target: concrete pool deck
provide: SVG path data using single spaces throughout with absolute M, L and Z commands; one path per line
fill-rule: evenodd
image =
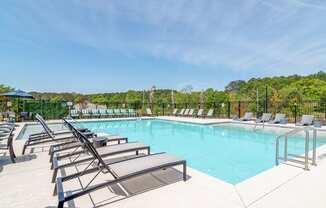
M 307 171 L 292 164 L 282 164 L 235 185 L 230 184 L 188 167 L 189 180 L 186 182 L 180 181 L 180 172 L 176 169 L 169 169 L 140 177 L 126 182 L 122 185 L 124 189 L 131 193 L 131 197 L 125 197 L 119 187 L 111 187 L 112 190 L 100 190 L 74 201 L 71 207 L 94 207 L 91 198 L 95 201 L 96 207 L 137 207 L 141 208 L 164 207 L 228 207 L 232 208 L 243 207 L 259 208 L 264 207 L 291 207 L 300 208 L 307 207 L 322 208 L 326 207 L 326 182 L 323 178 L 326 174 L 326 145 L 318 148 L 317 166 L 310 166 L 311 170 Z M 25 156 L 20 155 L 24 140 L 14 140 L 14 147 L 19 161 L 12 165 L 6 155 L 0 157 L 0 207 L 57 207 L 57 197 L 52 197 L 53 186 L 50 182 L 52 173 L 50 169 L 46 147 L 38 148 Z M 157 117 L 161 119 L 204 124 L 213 124 L 230 122 L 230 119 L 204 119 L 173 117 Z M 78 181 L 72 181 L 65 186 L 65 190 L 73 190 L 81 187 Z M 17 136 L 24 124 L 20 124 L 16 131 Z M 100 176 L 107 180 L 106 176 Z M 135 193 L 144 192 L 139 194 Z

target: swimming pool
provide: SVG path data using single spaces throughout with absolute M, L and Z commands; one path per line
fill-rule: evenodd
M 261 130 L 253 131 L 253 127 L 245 128 L 233 124 L 211 126 L 207 125 L 192 124 L 152 119 L 152 120 L 107 121 L 89 122 L 85 122 L 78 125 L 86 127 L 97 133 L 104 133 L 117 134 L 128 137 L 130 141 L 137 141 L 151 145 L 152 152 L 167 152 L 187 160 L 187 164 L 191 167 L 212 176 L 232 184 L 236 184 L 275 166 L 275 139 L 280 130 L 271 131 Z M 299 136 L 289 138 L 289 152 L 301 155 L 304 151 L 304 138 Z M 317 147 L 326 143 L 326 138 L 318 138 Z

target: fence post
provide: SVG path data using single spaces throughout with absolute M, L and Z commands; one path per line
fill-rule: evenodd
M 326 103 L 323 104 L 324 108 L 324 119 L 326 123 Z
M 294 108 L 295 106 L 294 111 L 294 123 L 297 123 L 297 103 L 294 103 Z
M 266 114 L 268 111 L 268 89 L 266 84 L 265 89 L 265 108 L 264 106 L 265 110 L 264 108 Z
M 242 117 L 241 116 L 241 101 L 238 101 L 238 118 Z
M 230 113 L 231 109 L 231 105 L 230 101 L 228 101 L 228 105 L 227 107 L 228 115 L 227 113 L 229 120 L 231 116 L 231 111 Z
M 46 120 L 45 114 L 44 116 L 43 113 L 43 100 L 40 101 L 41 107 L 41 116 L 42 114 L 42 117 L 43 115 Z

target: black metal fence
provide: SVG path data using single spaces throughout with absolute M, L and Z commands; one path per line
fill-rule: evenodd
M 10 102 L 12 106 L 8 106 L 8 102 L 6 101 L 1 101 L 0 104 L 0 112 L 2 112 L 2 117 L 6 117 L 6 112 L 15 112 L 16 116 L 16 120 L 20 121 L 21 120 L 32 120 L 34 119 L 34 115 L 37 113 L 41 114 L 45 119 L 60 119 L 68 115 L 69 111 L 66 102 L 53 102 L 41 100 L 14 100 Z
M 319 101 L 305 101 L 296 103 L 286 102 L 270 102 L 266 103 L 263 101 L 258 102 L 254 101 L 228 101 L 224 102 L 207 102 L 203 104 L 197 103 L 177 103 L 173 105 L 168 103 L 162 103 L 144 104 L 139 102 L 133 103 L 118 102 L 112 103 L 107 103 L 106 107 L 111 109 L 122 108 L 126 109 L 131 108 L 136 110 L 139 115 L 145 114 L 146 108 L 150 108 L 155 115 L 171 115 L 175 108 L 180 109 L 184 108 L 195 109 L 195 114 L 199 108 L 203 108 L 206 113 L 210 108 L 214 109 L 214 117 L 219 118 L 231 118 L 243 116 L 245 112 L 253 112 L 256 117 L 259 117 L 263 112 L 280 113 L 285 113 L 290 122 L 295 122 L 299 121 L 300 117 L 305 114 L 314 115 L 315 119 L 326 123 L 326 103 L 322 103 Z M 25 100 L 21 101 L 17 100 L 12 102 L 12 106 L 8 107 L 5 101 L 0 102 L 0 112 L 14 111 L 19 121 L 22 113 L 29 112 L 30 118 L 28 119 L 33 119 L 33 115 L 37 113 L 41 114 L 47 119 L 60 119 L 63 117 L 68 115 L 69 109 L 66 102 L 54 102 L 39 100 Z
M 262 102 L 250 101 L 235 101 L 231 102 L 227 101 L 228 102 L 219 102 L 205 103 L 203 106 L 205 112 L 207 112 L 210 108 L 214 109 L 214 117 L 219 118 L 227 118 L 242 117 L 245 112 L 253 112 L 256 117 L 260 117 L 264 112 L 269 112 L 274 114 L 279 113 L 285 113 L 290 122 L 295 122 L 299 121 L 301 116 L 306 114 L 309 115 L 313 115 L 315 119 L 326 123 L 326 103 L 322 103 L 319 101 L 305 101 L 296 103 L 276 102 L 267 102 L 269 103 Z M 144 112 L 144 108 L 150 107 L 155 114 L 160 115 L 167 115 L 172 114 L 173 109 L 192 108 L 198 110 L 202 105 L 199 103 L 178 103 L 174 105 L 161 103 L 159 104 L 145 105 L 142 109 Z

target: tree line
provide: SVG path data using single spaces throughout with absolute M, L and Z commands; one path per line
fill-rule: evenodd
M 286 76 L 281 76 L 258 78 L 254 78 L 247 80 L 238 80 L 232 81 L 226 86 L 224 90 L 218 90 L 211 88 L 206 89 L 202 91 L 196 91 L 189 85 L 180 90 L 173 90 L 173 99 L 172 96 L 172 89 L 157 89 L 155 86 L 148 90 L 142 91 L 129 90 L 125 92 L 115 92 L 90 94 L 72 93 L 29 92 L 38 100 L 44 100 L 52 102 L 71 101 L 75 103 L 81 103 L 87 101 L 100 105 L 108 105 L 114 103 L 130 103 L 141 104 L 150 102 L 171 104 L 174 99 L 174 103 L 198 103 L 203 100 L 206 103 L 219 103 L 231 101 L 257 101 L 262 102 L 266 98 L 266 89 L 269 102 L 280 103 L 299 102 L 311 100 L 318 101 L 326 103 L 326 74 L 323 70 L 317 73 L 305 76 L 296 75 Z M 10 86 L 0 85 L 0 93 L 7 92 L 14 89 Z M 1 100 L 7 99 L 2 97 Z

